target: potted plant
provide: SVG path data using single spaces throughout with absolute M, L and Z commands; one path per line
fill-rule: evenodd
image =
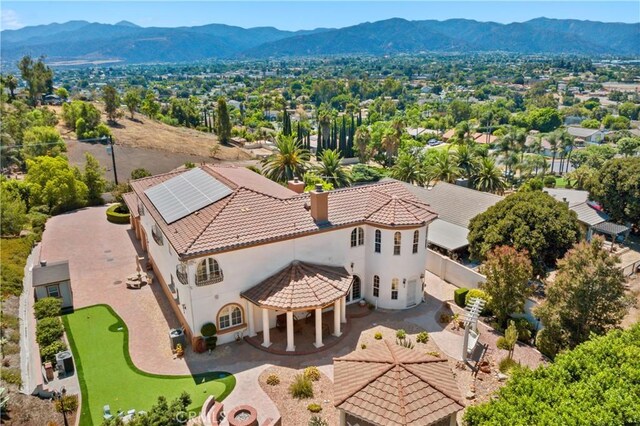
M 184 350 L 182 346 L 182 344 L 178 343 L 175 350 L 176 356 L 180 358 L 181 357 L 184 355 Z

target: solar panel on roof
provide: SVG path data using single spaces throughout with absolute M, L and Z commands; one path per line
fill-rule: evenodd
M 218 201 L 231 194 L 233 191 L 203 170 L 199 168 L 195 168 L 144 191 L 147 196 L 159 212 L 168 225 L 192 213 Z

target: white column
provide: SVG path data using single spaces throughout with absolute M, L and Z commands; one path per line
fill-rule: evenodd
M 340 313 L 341 309 L 341 300 L 339 299 L 334 302 L 334 331 L 333 335 L 337 337 L 341 336 L 341 323 L 340 321 L 341 317 Z
M 345 296 L 340 299 L 341 301 L 341 321 L 342 323 L 346 323 L 346 296 Z
M 346 414 L 344 410 L 343 409 L 339 409 L 339 418 L 340 416 L 339 422 L 339 426 L 347 426 L 346 419 Z
M 315 333 L 316 339 L 314 345 L 317 349 L 323 346 L 322 337 L 322 308 L 316 308 L 315 311 Z
M 262 312 L 263 334 L 263 342 L 262 346 L 265 347 L 269 347 L 271 344 L 270 340 L 269 317 L 269 313 L 268 309 L 262 308 Z
M 287 311 L 286 315 L 287 325 L 287 344 L 286 351 L 295 351 L 294 338 L 294 326 L 293 311 Z
M 256 335 L 254 322 L 254 318 L 253 303 L 247 301 L 246 305 L 247 309 L 247 313 L 248 333 L 249 337 L 257 336 Z

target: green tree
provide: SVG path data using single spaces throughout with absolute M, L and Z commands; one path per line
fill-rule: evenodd
M 146 177 L 151 176 L 151 173 L 147 170 L 143 168 L 136 168 L 138 169 L 134 169 L 131 173 L 131 179 L 133 180 L 140 179 Z
M 359 126 L 355 133 L 355 142 L 357 149 L 359 161 L 364 164 L 368 163 L 370 156 L 369 146 L 371 139 L 371 135 L 368 128 L 365 126 Z
M 217 116 L 217 127 L 216 132 L 219 139 L 222 144 L 228 144 L 230 140 L 231 134 L 231 124 L 228 111 L 226 102 L 223 98 L 219 98 L 217 104 L 217 108 L 216 112 Z
M 87 196 L 89 205 L 98 205 L 103 203 L 102 195 L 105 191 L 106 187 L 106 181 L 103 176 L 104 170 L 100 165 L 98 161 L 94 156 L 87 152 L 85 154 L 85 165 L 83 177 L 83 181 L 88 189 Z
M 22 79 L 27 82 L 29 104 L 35 107 L 42 94 L 47 93 L 50 89 L 52 85 L 53 72 L 44 62 L 44 57 L 40 57 L 36 62 L 29 56 L 25 56 L 18 62 L 18 67 L 21 73 Z
M 457 165 L 457 161 L 455 153 L 449 150 L 438 150 L 433 154 L 432 158 L 427 161 L 426 172 L 426 176 L 429 181 L 442 181 L 450 183 L 454 183 L 457 178 L 461 176 L 461 170 Z
M 640 157 L 629 157 L 625 158 L 615 158 L 608 161 L 598 170 L 597 174 L 589 187 L 590 195 L 594 200 L 599 202 L 607 213 L 615 220 L 623 223 L 628 222 L 636 225 L 640 225 Z
M 548 133 L 558 128 L 563 123 L 559 112 L 554 108 L 546 108 L 539 108 L 530 112 L 528 116 L 528 120 L 530 127 L 543 133 Z
M 481 191 L 502 194 L 506 186 L 504 179 L 503 179 L 501 170 L 497 167 L 494 160 L 490 158 L 482 158 L 479 162 L 474 174 L 472 177 L 472 184 L 476 189 Z
M 468 238 L 471 256 L 476 259 L 484 260 L 489 252 L 497 246 L 509 245 L 519 251 L 527 250 L 535 274 L 544 275 L 546 268 L 554 266 L 557 259 L 561 258 L 580 237 L 580 229 L 576 213 L 570 210 L 567 205 L 540 191 L 529 191 L 511 194 L 474 218 L 470 221 Z
M 462 176 L 467 179 L 471 180 L 478 166 L 478 162 L 472 145 L 468 144 L 462 144 L 457 147 L 456 155 L 457 165 L 462 172 Z
M 481 284 L 481 288 L 489 297 L 491 302 L 488 307 L 494 314 L 500 323 L 504 325 L 511 314 L 523 313 L 526 300 L 533 292 L 533 288 L 528 284 L 533 272 L 531 262 L 526 251 L 519 251 L 509 246 L 499 246 L 490 251 L 487 255 L 487 260 L 481 265 L 481 273 L 486 276 L 486 281 Z
M 66 151 L 66 146 L 58 131 L 55 128 L 46 126 L 35 126 L 25 131 L 23 142 L 23 155 L 28 158 L 47 155 L 52 156 L 56 156 Z
M 536 340 L 541 352 L 554 357 L 561 349 L 572 348 L 589 339 L 592 333 L 599 335 L 604 334 L 619 324 L 628 311 L 629 301 L 625 294 L 625 279 L 618 265 L 619 259 L 611 256 L 603 247 L 603 240 L 596 236 L 590 243 L 584 242 L 575 245 L 558 264 L 558 270 L 554 281 L 548 284 L 545 290 L 546 297 L 543 303 L 534 311 L 546 328 L 541 330 Z
M 132 88 L 126 91 L 123 99 L 124 103 L 127 107 L 130 113 L 130 118 L 133 120 L 135 112 L 139 109 L 142 102 L 141 96 L 140 94 L 140 90 Z
M 572 350 L 557 356 L 553 363 L 539 367 L 533 371 L 527 368 L 517 368 L 513 370 L 509 381 L 497 391 L 496 397 L 485 403 L 467 407 L 464 416 L 464 421 L 467 426 L 511 425 L 522 426 L 543 424 L 548 425 L 560 425 L 571 424 L 597 426 L 628 425 L 640 423 L 640 400 L 637 393 L 640 383 L 638 376 L 640 369 L 640 323 L 636 323 L 628 331 L 615 330 L 603 337 L 596 337 Z
M 270 156 L 263 160 L 263 172 L 268 178 L 277 182 L 284 183 L 294 178 L 303 176 L 308 167 L 308 163 L 310 156 L 308 151 L 304 149 L 291 137 L 279 135 L 276 142 L 276 152 Z
M 160 112 L 160 105 L 155 99 L 155 94 L 151 91 L 147 91 L 147 92 L 141 105 L 141 112 L 151 118 L 156 118 Z
M 149 426 L 153 425 L 164 426 L 183 426 L 187 417 L 188 409 L 192 401 L 188 393 L 183 392 L 179 397 L 169 403 L 164 396 L 159 396 L 156 404 L 147 412 L 142 414 L 138 413 L 126 424 L 130 426 Z M 103 426 L 119 426 L 123 424 L 121 417 L 116 417 L 103 421 Z
M 8 191 L 4 185 L 0 189 L 0 231 L 2 235 L 16 235 L 20 233 L 25 225 L 28 221 L 25 204 L 16 192 Z
M 627 118 L 631 120 L 638 120 L 640 113 L 640 105 L 637 105 L 631 102 L 623 102 L 618 108 L 619 114 L 622 116 Z
M 105 105 L 105 110 L 107 117 L 110 122 L 116 122 L 118 117 L 118 109 L 120 105 L 121 100 L 119 95 L 117 91 L 114 86 L 109 85 L 103 86 L 102 94 L 102 98 Z
M 420 158 L 407 152 L 401 152 L 396 162 L 389 172 L 389 177 L 402 181 L 421 186 L 426 182 L 426 176 L 423 164 Z
M 468 102 L 456 99 L 450 102 L 448 108 L 448 113 L 452 118 L 454 124 L 460 123 L 462 121 L 467 121 L 471 116 L 471 108 Z
M 566 178 L 569 183 L 577 190 L 583 190 L 592 186 L 593 185 L 593 181 L 596 177 L 596 170 L 586 165 L 583 165 L 569 173 Z
M 12 74 L 8 74 L 7 76 L 3 78 L 2 82 L 9 91 L 10 101 L 14 100 L 15 98 L 15 91 L 18 85 L 18 81 L 16 77 Z
M 347 169 L 340 164 L 342 158 L 338 150 L 331 150 L 327 149 L 322 152 L 319 159 L 319 163 L 316 169 L 316 173 L 325 181 L 333 185 L 334 188 L 339 188 L 349 186 L 351 183 L 351 178 Z
M 58 96 L 63 100 L 67 100 L 69 97 L 69 93 L 66 88 L 62 87 L 61 87 L 57 89 L 56 90 L 55 92 L 57 96 Z
M 60 156 L 56 157 L 42 156 L 27 160 L 27 174 L 25 181 L 30 185 L 31 193 L 30 202 L 31 206 L 46 205 L 51 213 L 57 213 L 84 206 L 87 200 L 88 188 L 82 180 L 81 172 L 76 168 L 69 167 L 68 160 Z
M 626 157 L 635 156 L 640 152 L 640 138 L 622 137 L 617 143 L 618 152 Z
M 518 331 L 516 325 L 514 321 L 509 321 L 509 325 L 505 331 L 505 335 L 497 339 L 496 346 L 500 349 L 508 351 L 508 358 L 512 360 L 514 348 L 517 341 Z

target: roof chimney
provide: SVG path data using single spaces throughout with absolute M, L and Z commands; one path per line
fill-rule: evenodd
M 298 177 L 294 177 L 294 179 L 290 181 L 288 181 L 288 189 L 289 189 L 299 194 L 303 193 L 304 191 L 305 186 L 304 182 L 299 180 Z
M 324 223 L 328 222 L 328 192 L 324 192 L 321 184 L 316 184 L 315 189 L 312 191 L 310 193 L 311 215 L 316 223 Z

